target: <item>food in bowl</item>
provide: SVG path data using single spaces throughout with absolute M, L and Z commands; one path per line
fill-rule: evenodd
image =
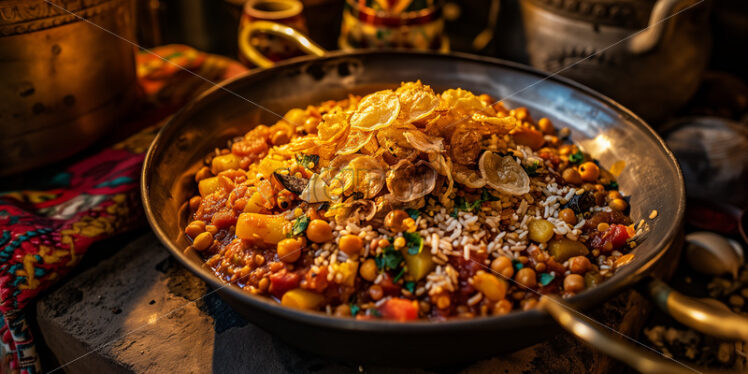
M 487 95 L 477 95 L 462 89 L 449 89 L 439 94 L 420 82 L 407 82 L 397 88 L 288 111 L 284 118 L 271 126 L 260 125 L 211 155 L 195 175 L 199 194 L 188 200 L 191 220 L 184 230 L 191 243 L 187 251 L 197 251 L 219 278 L 253 294 L 269 296 L 285 306 L 365 319 L 416 320 L 499 315 L 535 307 L 540 294 L 574 295 L 600 283 L 633 259 L 634 228 L 628 215 L 628 200 L 619 192 L 615 176 L 568 139 L 569 129 L 557 129 L 548 118 L 532 119 L 526 108 L 508 109 Z

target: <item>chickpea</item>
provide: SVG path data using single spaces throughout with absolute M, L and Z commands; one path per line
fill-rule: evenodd
M 577 293 L 585 289 L 585 283 L 584 279 L 581 275 L 577 274 L 568 274 L 564 279 L 563 283 L 565 291 L 573 293 Z
M 599 175 L 599 169 L 597 165 L 593 162 L 585 162 L 579 166 L 579 172 L 583 180 L 589 182 L 595 182 Z
M 310 222 L 306 231 L 307 238 L 314 242 L 319 243 L 323 243 L 329 241 L 333 239 L 332 228 L 326 221 L 319 219 L 315 219 Z
M 398 233 L 406 230 L 407 228 L 404 221 L 411 217 L 403 210 L 397 209 L 389 212 L 385 217 L 384 223 L 387 228 L 393 232 Z
M 271 138 L 271 142 L 276 146 L 281 145 L 288 143 L 290 139 L 288 135 L 285 131 L 278 131 L 273 134 Z
M 212 235 L 216 235 L 219 230 L 218 231 L 218 227 L 212 224 L 207 224 L 205 227 L 205 231 L 206 231 L 212 234 Z
M 363 240 L 359 236 L 350 234 L 340 237 L 338 244 L 340 250 L 350 256 L 358 255 L 363 247 Z
M 378 246 L 382 248 L 386 248 L 387 247 L 391 244 L 388 239 L 380 239 L 378 242 Z
M 619 191 L 615 190 L 609 190 L 607 196 L 609 200 L 622 199 L 622 196 Z
M 194 211 L 198 209 L 200 204 L 202 200 L 201 196 L 193 196 L 189 201 L 189 205 L 192 211 L 193 210 Z
M 494 305 L 493 312 L 494 315 L 503 315 L 507 314 L 512 311 L 513 306 L 511 302 L 508 300 L 504 299 L 499 301 Z
M 312 134 L 317 132 L 317 128 L 319 123 L 321 122 L 319 118 L 314 117 L 310 117 L 305 120 L 305 121 L 303 125 L 304 130 L 309 134 Z
M 187 225 L 186 229 L 185 227 L 185 232 L 189 237 L 193 238 L 197 237 L 200 233 L 205 232 L 205 229 L 206 225 L 204 221 L 198 220 L 196 220 Z
M 523 311 L 531 310 L 532 309 L 536 308 L 537 304 L 538 304 L 538 300 L 533 298 L 534 299 L 527 299 L 521 302 L 521 306 Z
M 350 309 L 349 305 L 345 304 L 341 304 L 335 308 L 334 315 L 340 317 L 346 316 L 350 316 Z
M 292 263 L 296 261 L 300 258 L 305 242 L 303 236 L 298 238 L 289 238 L 281 240 L 277 245 L 277 253 L 281 261 L 288 263 Z
M 568 183 L 574 184 L 577 185 L 581 184 L 583 181 L 581 176 L 579 172 L 573 168 L 568 168 L 564 170 L 562 174 L 562 178 Z
M 507 256 L 500 256 L 492 261 L 491 265 L 491 269 L 495 272 L 509 279 L 511 279 L 514 274 L 514 270 L 512 262 Z
M 539 119 L 538 124 L 539 129 L 545 134 L 550 135 L 554 134 L 555 133 L 555 129 L 551 122 L 548 118 L 543 117 Z
M 523 121 L 528 118 L 528 113 L 527 108 L 523 107 L 520 107 L 513 110 L 515 116 L 518 120 Z
M 209 167 L 205 166 L 200 169 L 197 172 L 195 176 L 195 181 L 198 182 L 204 179 L 208 178 L 212 176 L 212 174 Z
M 524 286 L 529 288 L 533 288 L 537 286 L 536 272 L 532 268 L 524 267 L 518 271 L 515 278 L 517 282 Z
M 568 208 L 567 208 L 560 210 L 558 218 L 568 224 L 572 225 L 576 225 L 578 221 L 575 213 L 572 209 Z
M 403 248 L 406 244 L 405 238 L 403 237 L 397 237 L 396 239 L 395 237 L 393 244 L 395 249 L 399 249 Z
M 603 232 L 608 230 L 610 226 L 608 223 L 602 222 L 597 225 L 597 229 L 599 232 Z
M 208 232 L 203 232 L 196 236 L 194 240 L 192 245 L 197 251 L 201 251 L 205 250 L 209 248 L 213 242 L 213 235 Z
M 265 257 L 259 253 L 254 256 L 254 263 L 259 266 L 263 265 L 265 261 Z
M 375 280 L 377 276 L 378 269 L 376 263 L 374 259 L 367 259 L 361 266 L 359 270 L 361 277 L 366 280 L 371 282 Z
M 384 296 L 382 287 L 378 285 L 372 285 L 369 289 L 369 295 L 374 301 L 378 301 L 379 300 Z
M 624 211 L 628 206 L 627 202 L 624 200 L 619 198 L 611 201 L 608 204 L 611 209 L 618 211 Z
M 263 277 L 258 283 L 258 288 L 263 291 L 266 291 L 268 288 L 270 283 L 269 278 L 265 277 Z
M 569 259 L 569 269 L 572 273 L 579 274 L 583 274 L 591 269 L 591 262 L 587 257 L 583 256 L 574 256 Z
M 436 304 L 437 308 L 441 309 L 445 309 L 449 307 L 451 305 L 451 301 L 449 296 L 445 295 L 439 295 L 436 300 Z

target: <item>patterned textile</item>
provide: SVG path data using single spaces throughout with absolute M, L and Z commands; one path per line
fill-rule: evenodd
M 142 225 L 144 221 L 139 196 L 139 176 L 145 152 L 160 126 L 168 116 L 196 94 L 211 86 L 210 82 L 217 82 L 247 70 L 232 59 L 202 53 L 183 45 L 169 45 L 155 48 L 153 52 L 167 59 L 170 63 L 148 52 L 141 52 L 136 56 L 141 97 L 136 113 L 142 113 L 141 118 L 125 127 L 130 133 L 138 131 L 123 141 L 76 162 L 64 170 L 50 175 L 42 172 L 38 179 L 45 187 L 41 190 L 25 190 L 0 193 L 0 333 L 4 367 L 12 372 L 27 374 L 42 372 L 29 327 L 24 316 L 24 308 L 41 292 L 75 268 L 92 243 Z M 185 71 L 174 65 L 179 65 L 189 70 Z

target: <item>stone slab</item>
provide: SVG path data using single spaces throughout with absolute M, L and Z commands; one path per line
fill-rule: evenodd
M 152 234 L 147 234 L 126 245 L 114 255 L 74 277 L 37 302 L 37 322 L 47 346 L 65 371 L 71 373 L 162 373 L 169 372 L 192 373 L 338 373 L 357 372 L 380 373 L 409 373 L 413 370 L 331 362 L 291 347 L 243 319 L 226 304 L 201 281 L 174 260 Z M 517 374 L 535 372 L 552 373 L 612 373 L 625 371 L 624 367 L 606 356 L 583 345 L 567 333 L 562 333 L 548 341 L 508 355 L 503 355 L 459 368 L 439 368 L 437 372 L 492 373 Z M 634 291 L 628 291 L 592 313 L 593 318 L 603 321 L 617 321 L 614 327 L 627 334 L 638 334 L 649 310 L 648 302 Z

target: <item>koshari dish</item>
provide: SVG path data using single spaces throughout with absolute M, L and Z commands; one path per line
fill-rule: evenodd
M 547 117 L 534 122 L 525 108 L 508 109 L 488 96 L 453 88 L 438 94 L 420 82 L 408 82 L 398 88 L 292 110 L 273 126 L 260 125 L 215 154 L 196 174 L 199 194 L 188 201 L 192 220 L 184 231 L 193 243 L 186 249 L 198 251 L 218 277 L 253 294 L 268 295 L 286 306 L 363 319 L 415 320 L 496 315 L 533 308 L 541 294 L 573 295 L 597 285 L 632 260 L 635 230 L 626 214 L 628 203 L 617 189 L 615 177 L 568 140 L 569 129 L 556 130 Z

